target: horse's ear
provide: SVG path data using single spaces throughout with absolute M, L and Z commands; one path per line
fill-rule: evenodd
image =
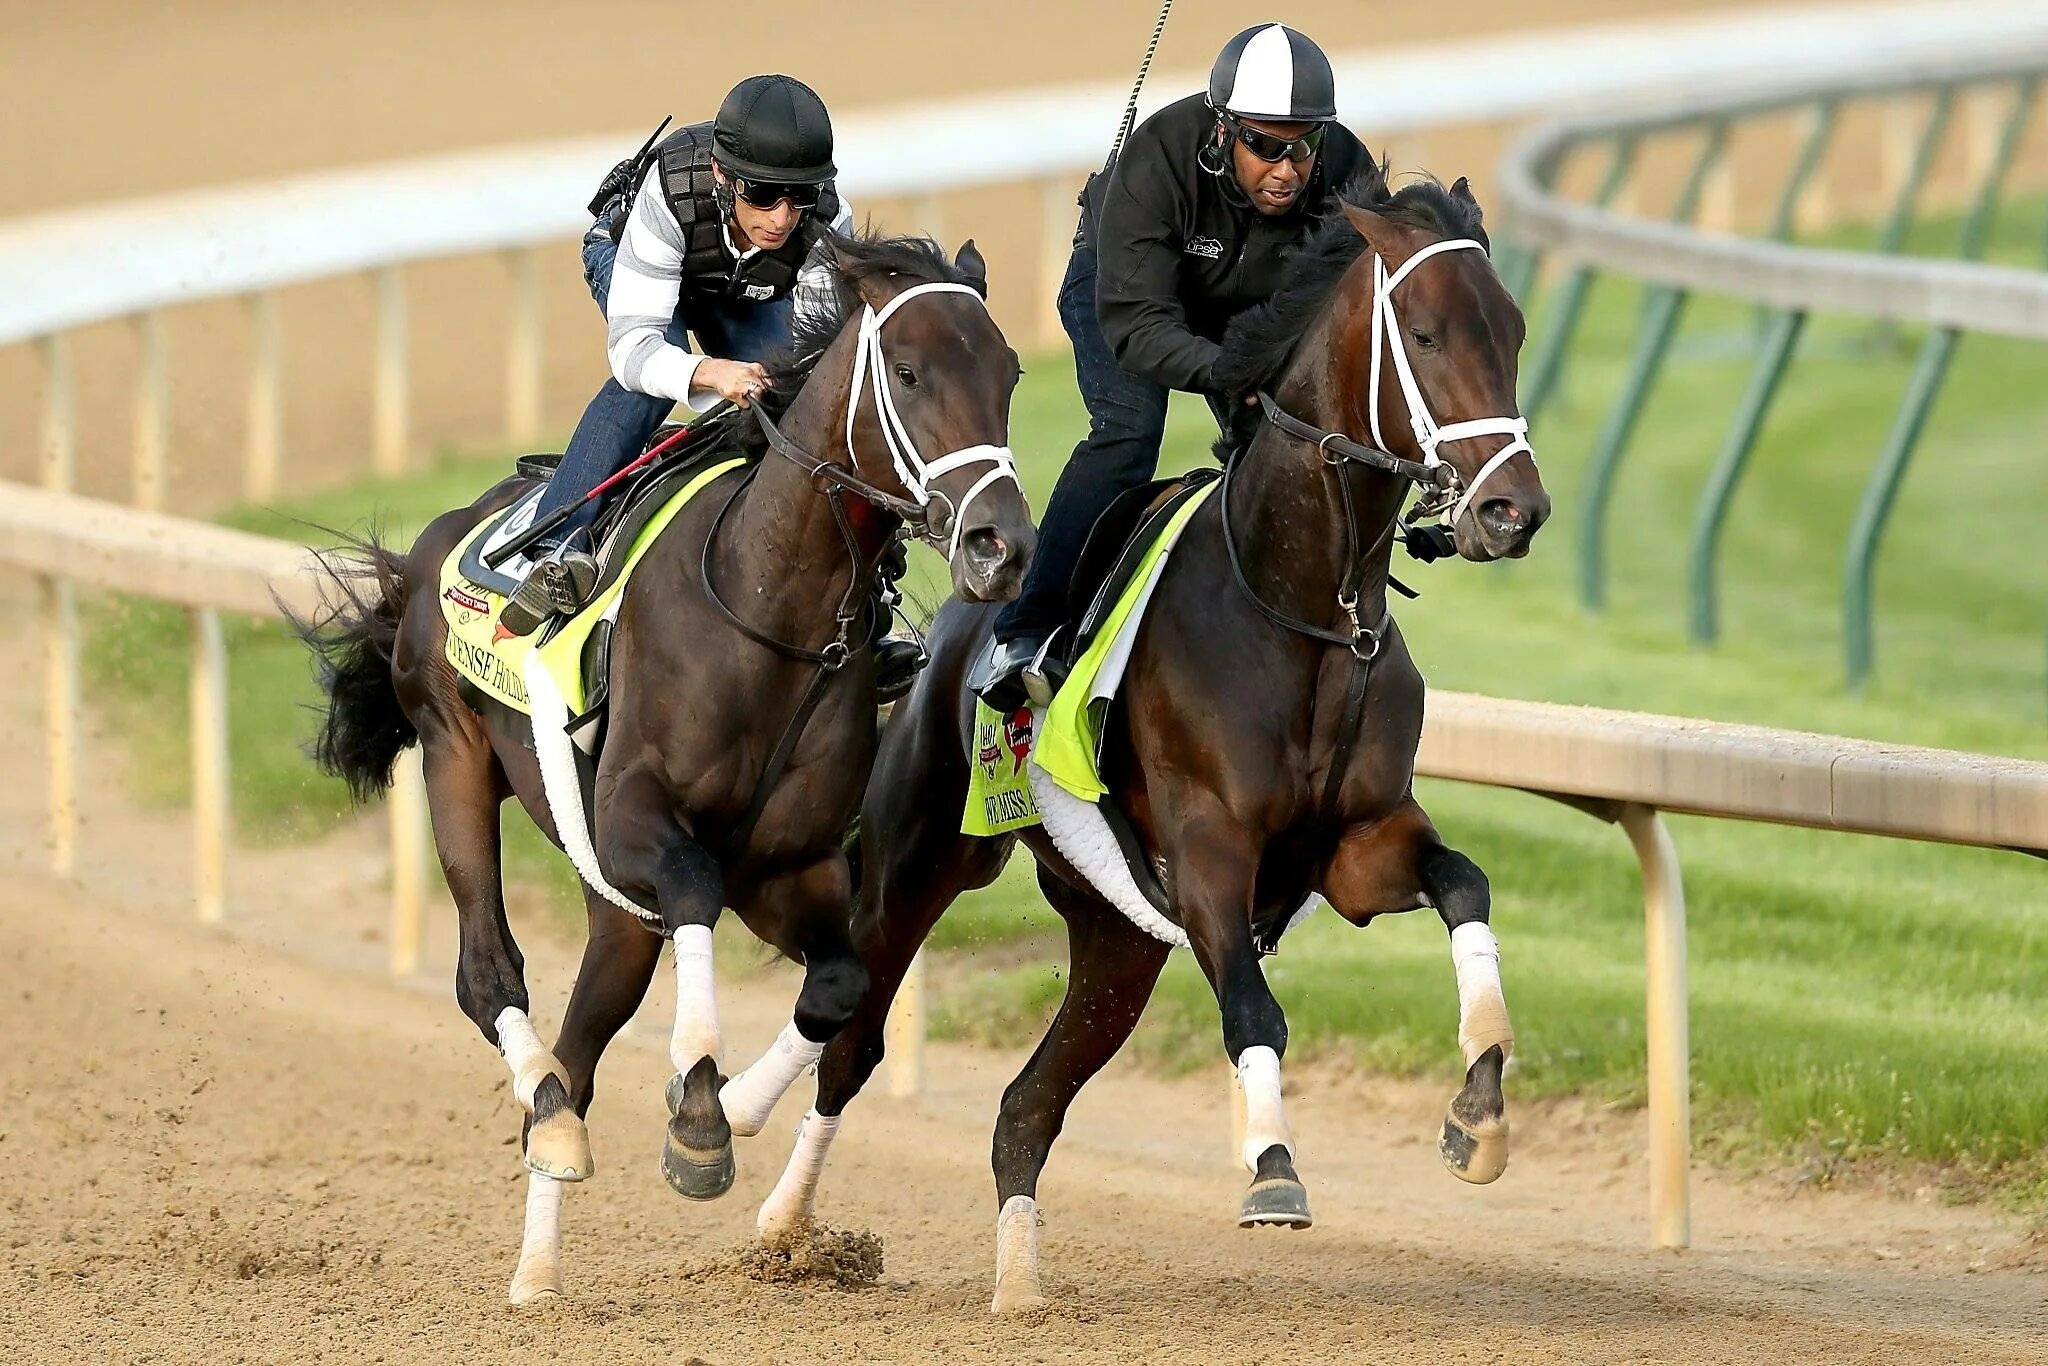
M 833 255 L 835 267 L 842 279 L 852 282 L 856 293 L 866 306 L 879 310 L 887 305 L 891 292 L 872 270 L 867 269 L 843 248 L 841 240 L 836 236 L 829 236 L 827 240 Z
M 985 261 L 971 237 L 964 242 L 955 258 L 955 264 L 965 279 L 985 300 L 988 294 L 987 269 Z
M 1483 211 L 1471 190 L 1468 179 L 1461 175 L 1449 188 L 1448 193 L 1451 198 L 1470 206 L 1475 222 L 1483 220 Z
M 1339 202 L 1348 221 L 1373 249 L 1384 254 L 1386 244 L 1396 235 L 1393 225 L 1376 212 L 1362 208 L 1340 199 Z

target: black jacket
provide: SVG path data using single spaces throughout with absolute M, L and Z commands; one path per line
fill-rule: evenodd
M 1281 256 L 1304 237 L 1316 219 L 1334 206 L 1335 191 L 1373 163 L 1359 138 L 1337 123 L 1330 124 L 1304 193 L 1289 214 L 1270 218 L 1259 214 L 1238 184 L 1226 156 L 1220 176 L 1203 169 L 1197 157 L 1210 142 L 1215 117 L 1199 93 L 1162 108 L 1133 131 L 1113 169 L 1092 179 L 1084 197 L 1084 233 L 1098 252 L 1097 305 L 1099 323 L 1122 369 L 1175 389 L 1211 393 L 1210 373 L 1224 328 L 1234 315 L 1270 297 L 1282 280 Z

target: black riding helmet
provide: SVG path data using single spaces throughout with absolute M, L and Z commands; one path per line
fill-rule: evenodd
M 1283 24 L 1270 23 L 1247 28 L 1229 41 L 1219 54 L 1210 74 L 1206 99 L 1214 110 L 1238 117 L 1283 122 L 1319 122 L 1336 117 L 1334 73 L 1325 54 L 1309 37 Z
M 824 103 L 810 87 L 788 75 L 767 74 L 748 77 L 733 88 L 719 108 L 713 126 L 713 154 L 729 175 L 752 181 L 808 185 L 825 183 L 835 176 L 832 127 Z

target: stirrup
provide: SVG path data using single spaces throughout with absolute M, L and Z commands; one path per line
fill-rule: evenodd
M 1056 631 L 1044 641 L 1030 661 L 1021 670 L 1020 675 L 1026 694 L 1032 703 L 1042 710 L 1050 706 L 1068 671 L 1064 662 L 1053 653 L 1053 647 L 1058 635 Z

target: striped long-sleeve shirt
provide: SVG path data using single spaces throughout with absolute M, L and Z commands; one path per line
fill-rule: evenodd
M 607 297 L 608 356 L 613 375 L 626 389 L 677 401 L 699 411 L 717 399 L 716 393 L 693 385 L 696 369 L 705 356 L 667 341 L 663 334 L 676 313 L 683 291 L 684 234 L 661 188 L 659 164 L 649 167 L 622 234 Z M 826 306 L 833 288 L 827 268 L 815 252 L 798 276 L 793 292 L 798 309 Z M 846 233 L 852 225 L 851 206 L 842 197 L 833 230 Z M 736 262 L 747 260 L 759 250 L 736 251 L 726 233 L 719 238 Z

